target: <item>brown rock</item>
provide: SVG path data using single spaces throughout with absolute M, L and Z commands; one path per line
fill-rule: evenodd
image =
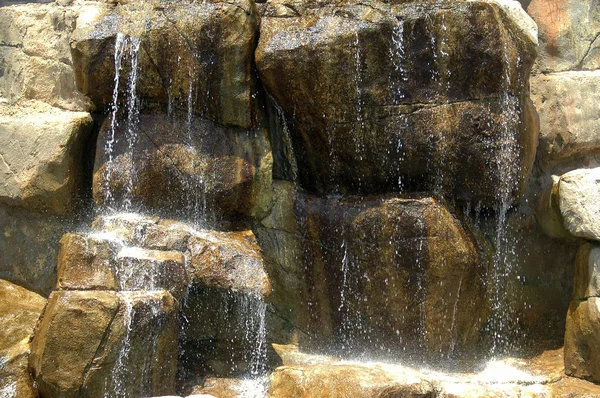
M 166 7 L 156 8 L 149 3 L 137 2 L 122 3 L 113 8 L 102 5 L 95 5 L 95 13 L 81 14 L 71 44 L 76 81 L 80 90 L 91 98 L 97 108 L 105 108 L 112 102 L 115 71 L 115 44 L 118 32 L 122 32 L 126 37 L 135 37 L 140 39 L 138 94 L 144 99 L 161 102 L 182 109 L 192 108 L 194 112 L 219 123 L 249 128 L 256 123 L 254 96 L 256 92 L 251 66 L 252 57 L 258 32 L 259 19 L 253 3 L 247 0 L 237 0 L 233 2 L 212 1 L 203 3 L 175 2 Z M 130 45 L 124 48 L 122 79 L 120 83 L 121 98 L 125 97 L 127 90 L 127 80 L 130 73 Z
M 28 360 L 30 352 L 30 339 L 33 335 L 34 329 L 46 303 L 44 298 L 23 288 L 6 281 L 0 280 L 0 356 L 1 360 L 0 373 L 0 395 L 10 397 L 36 398 L 38 394 L 28 369 Z
M 585 243 L 578 250 L 575 265 L 575 273 L 573 295 L 573 300 L 584 300 L 593 297 L 600 297 L 600 248 L 597 244 Z
M 576 300 L 572 301 L 567 315 L 564 352 L 565 372 L 568 375 L 589 380 L 595 382 L 600 382 L 600 343 L 600 334 L 598 333 L 600 321 L 600 298 L 592 297 L 584 301 Z
M 527 85 L 529 70 L 535 54 L 534 44 L 495 4 L 480 2 L 419 3 L 385 4 L 379 2 L 357 3 L 275 1 L 266 6 L 256 58 L 261 81 L 285 114 L 298 164 L 300 184 L 307 190 L 320 193 L 376 193 L 433 188 L 453 198 L 496 204 L 500 191 L 511 200 L 520 196 L 534 159 L 537 136 L 537 118 L 528 98 Z

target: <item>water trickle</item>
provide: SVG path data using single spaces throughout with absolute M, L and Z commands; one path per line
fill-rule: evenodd
M 404 86 L 408 81 L 408 71 L 406 67 L 406 49 L 404 37 L 404 21 L 402 20 L 392 28 L 392 41 L 393 45 L 390 49 L 390 54 L 394 70 L 397 77 L 392 83 L 395 87 L 393 92 L 394 98 L 394 104 L 397 104 L 406 97 L 404 90 Z
M 355 126 L 354 131 L 352 135 L 359 161 L 363 160 L 365 153 L 364 131 L 365 127 L 363 112 L 362 87 L 361 89 L 362 79 L 361 52 L 358 31 L 355 36 L 354 47 L 354 77 L 355 93 L 356 97 L 354 106 L 356 115 Z M 358 174 L 358 184 L 360 189 L 362 183 L 362 176 Z

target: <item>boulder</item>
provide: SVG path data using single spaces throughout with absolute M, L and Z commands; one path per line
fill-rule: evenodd
M 196 386 L 192 391 L 193 397 L 204 394 L 221 398 L 231 398 L 246 397 L 265 396 L 266 386 L 263 381 L 259 379 L 255 380 L 248 379 L 214 378 L 208 378 L 203 384 L 202 386 Z
M 143 209 L 152 213 L 212 225 L 240 222 L 250 217 L 261 217 L 268 209 L 272 169 L 272 161 L 267 132 L 263 129 L 252 131 L 223 127 L 211 122 L 198 119 L 188 121 L 180 114 L 171 117 L 159 114 L 140 115 L 135 139 L 127 140 L 127 122 L 119 123 L 113 134 L 110 117 L 104 124 L 100 132 L 98 148 L 105 148 L 97 151 L 94 169 L 94 198 L 98 207 Z
M 66 215 L 74 210 L 81 189 L 83 174 L 83 166 L 82 155 L 84 147 L 91 133 L 92 119 L 88 113 L 63 111 L 47 106 L 23 107 L 13 107 L 0 104 L 0 124 L 2 128 L 0 138 L 0 202 L 6 204 L 59 215 Z
M 45 396 L 72 397 L 83 395 L 90 396 L 103 396 L 108 392 L 120 395 L 162 395 L 174 392 L 179 328 L 177 303 L 167 291 L 141 292 L 81 291 L 55 291 L 50 296 L 48 306 L 33 341 L 30 365 L 41 394 Z
M 550 170 L 554 167 L 561 166 L 578 165 L 579 167 L 600 154 L 600 127 L 597 121 L 597 116 L 600 111 L 599 105 L 600 101 L 600 71 L 572 71 L 561 73 L 535 75 L 531 81 L 532 98 L 540 118 L 540 133 L 538 150 L 540 166 L 546 170 Z
M 2 40 L 0 47 L 0 96 L 12 104 L 28 100 L 39 100 L 56 107 L 74 111 L 85 111 L 89 109 L 89 102 L 76 88 L 70 51 L 69 41 L 79 11 L 77 7 L 62 7 L 57 2 L 52 4 L 28 4 L 0 7 L 0 36 Z
M 600 322 L 600 298 L 596 297 L 591 297 L 586 300 L 573 300 L 570 305 L 569 310 L 567 315 L 564 352 L 565 374 L 589 380 L 597 383 L 600 382 L 600 350 L 597 349 L 600 345 L 600 336 L 598 326 Z
M 28 368 L 28 359 L 30 352 L 30 340 L 33 335 L 35 327 L 46 303 L 45 299 L 37 294 L 4 280 L 0 280 L 0 364 L 0 396 L 11 397 L 36 398 L 38 394 Z
M 600 297 L 600 248 L 597 244 L 585 243 L 578 249 L 575 265 L 575 273 L 573 295 L 573 300 L 584 300 L 593 297 Z
M 501 196 L 510 202 L 520 196 L 534 159 L 537 142 L 537 117 L 528 97 L 527 86 L 529 71 L 535 55 L 535 44 L 497 4 L 478 1 L 465 2 L 388 4 L 381 2 L 291 2 L 283 0 L 268 3 L 265 8 L 256 60 L 261 82 L 285 115 L 298 167 L 300 185 L 309 191 L 320 193 L 382 193 L 394 191 L 431 189 L 440 191 L 455 199 L 496 204 Z
M 558 195 L 560 211 L 565 228 L 574 236 L 592 240 L 600 240 L 600 168 L 592 169 L 578 169 L 562 175 L 560 179 Z
M 570 70 L 591 70 L 600 68 L 600 11 L 597 4 L 594 0 L 564 0 L 551 4 L 543 0 L 531 0 L 525 2 L 526 11 L 536 22 L 539 30 L 540 52 L 539 57 L 536 63 L 535 70 L 542 73 L 555 72 Z
M 121 2 L 114 8 L 100 3 L 90 5 L 90 10 L 79 15 L 71 44 L 74 71 L 79 89 L 90 98 L 98 109 L 106 109 L 113 101 L 113 91 L 115 84 L 115 50 L 122 65 L 118 91 L 121 99 L 126 97 L 133 77 L 137 73 L 137 94 L 146 101 L 157 101 L 174 108 L 185 109 L 222 124 L 249 128 L 257 122 L 255 101 L 256 89 L 251 64 L 258 32 L 259 20 L 253 1 L 237 0 L 232 2 L 211 1 L 202 3 L 173 2 L 162 8 L 143 2 Z M 132 65 L 139 65 L 132 73 Z

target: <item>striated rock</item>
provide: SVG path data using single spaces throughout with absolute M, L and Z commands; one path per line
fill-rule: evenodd
M 0 395 L 4 397 L 35 398 L 38 394 L 28 369 L 28 359 L 30 351 L 29 341 L 32 336 L 39 317 L 43 310 L 46 303 L 44 298 L 19 286 L 0 279 Z
M 537 117 L 529 100 L 527 90 L 528 73 L 535 54 L 535 45 L 496 3 L 470 2 L 384 4 L 376 1 L 367 3 L 297 2 L 276 1 L 266 4 L 256 56 L 257 67 L 264 87 L 281 108 L 287 121 L 298 166 L 300 184 L 307 190 L 320 193 L 374 193 L 431 188 L 445 193 L 452 198 L 496 204 L 500 195 L 514 200 L 520 195 L 533 163 L 537 141 Z
M 600 298 L 595 297 L 591 297 L 584 301 L 576 300 L 571 301 L 567 316 L 566 327 L 564 352 L 565 374 L 589 380 L 598 383 L 600 380 L 600 352 L 598 349 L 600 342 L 600 336 L 598 332 L 598 327 L 600 320 Z
M 269 397 L 372 397 L 385 397 L 389 398 L 398 396 L 407 397 L 433 397 L 437 395 L 432 384 L 423 378 L 416 372 L 407 372 L 403 374 L 394 374 L 376 366 L 347 365 L 340 364 L 336 365 L 286 366 L 278 368 L 271 376 L 271 383 L 269 391 Z
M 127 122 L 120 123 L 114 137 L 120 137 L 112 146 L 112 153 L 107 146 L 112 138 L 110 118 L 106 121 L 101 130 L 98 143 L 106 149 L 97 151 L 94 172 L 94 198 L 97 206 L 121 207 L 130 200 L 134 209 L 141 208 L 157 214 L 213 224 L 264 215 L 268 207 L 272 169 L 272 157 L 269 146 L 267 132 L 263 129 L 251 131 L 222 127 L 211 122 L 195 119 L 189 124 L 184 117 L 156 115 L 140 115 L 136 131 L 137 137 L 128 143 Z
M 89 101 L 77 90 L 72 66 L 69 42 L 79 11 L 77 7 L 62 7 L 57 2 L 53 4 L 29 4 L 0 7 L 0 80 L 0 95 L 13 104 L 27 100 L 39 100 L 56 107 L 76 111 L 84 111 L 89 109 Z
M 30 365 L 41 394 L 47 396 L 66 397 L 84 395 L 102 396 L 108 391 L 123 395 L 156 395 L 172 393 L 175 389 L 175 376 L 177 364 L 177 339 L 179 328 L 177 305 L 170 294 L 164 291 L 142 292 L 78 291 L 57 291 L 51 294 L 48 305 L 33 341 Z
M 81 185 L 83 164 L 81 156 L 84 146 L 91 132 L 92 120 L 88 113 L 80 112 L 68 112 L 48 107 L 20 108 L 0 105 L 0 159 L 0 202 L 33 210 L 49 212 L 53 214 L 65 215 L 74 209 Z
M 587 162 L 589 158 L 597 157 L 600 152 L 600 128 L 597 121 L 597 116 L 600 111 L 600 96 L 598 88 L 600 84 L 600 71 L 577 71 L 543 75 L 538 75 L 532 78 L 531 85 L 533 102 L 540 116 L 540 137 L 538 150 L 540 166 L 547 169 L 560 165 L 576 164 L 580 167 Z
M 600 246 L 590 243 L 584 243 L 579 249 L 575 263 L 575 273 L 573 295 L 573 300 L 584 300 L 593 297 L 600 297 Z
M 563 222 L 566 229 L 574 236 L 594 240 L 600 240 L 600 168 L 593 169 L 578 169 L 562 175 L 560 179 L 558 195 L 559 199 L 559 205 Z
M 540 72 L 556 72 L 570 70 L 587 70 L 598 69 L 600 65 L 600 11 L 597 4 L 594 0 L 562 0 L 551 4 L 543 0 L 532 0 L 526 2 L 526 11 L 536 22 L 539 30 L 540 52 L 535 69 Z
M 163 7 L 154 7 L 151 3 L 137 2 L 127 2 L 111 7 L 101 4 L 90 5 L 90 10 L 80 15 L 71 44 L 75 74 L 78 87 L 83 93 L 91 98 L 97 108 L 107 108 L 112 101 L 115 71 L 115 48 L 123 54 L 123 67 L 119 89 L 124 98 L 127 92 L 132 59 L 138 59 L 138 75 L 137 92 L 141 98 L 182 109 L 192 109 L 196 113 L 221 124 L 232 125 L 248 128 L 256 124 L 255 85 L 251 67 L 253 52 L 258 33 L 259 19 L 253 2 L 246 0 L 238 0 L 231 2 L 214 1 L 199 3 L 173 2 Z M 136 39 L 139 44 L 139 54 L 132 50 Z

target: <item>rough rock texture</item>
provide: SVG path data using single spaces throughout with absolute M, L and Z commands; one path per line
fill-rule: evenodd
M 425 197 L 405 197 L 322 199 L 297 193 L 292 203 L 286 202 L 291 196 L 283 194 L 279 197 L 283 202 L 274 206 L 275 211 L 296 220 L 296 229 L 279 230 L 268 227 L 276 220 L 268 218 L 257 231 L 265 255 L 273 285 L 273 304 L 283 318 L 288 320 L 302 332 L 307 333 L 313 344 L 326 341 L 337 344 L 342 350 L 393 353 L 399 350 L 420 350 L 434 356 L 447 356 L 471 346 L 478 340 L 478 333 L 486 315 L 484 280 L 488 261 L 468 227 L 436 200 Z
M 15 206 L 62 215 L 74 210 L 82 182 L 83 162 L 82 157 L 83 149 L 91 131 L 92 119 L 88 113 L 63 111 L 46 106 L 28 108 L 4 106 L 0 103 L 0 202 Z
M 575 273 L 573 295 L 573 300 L 584 300 L 593 297 L 600 297 L 600 246 L 590 243 L 584 243 L 579 249 L 575 263 Z
M 558 195 L 559 199 L 559 205 L 563 222 L 566 229 L 574 236 L 594 240 L 600 240 L 600 168 L 593 169 L 578 169 L 562 175 L 560 179 Z
M 264 129 L 248 130 L 225 128 L 214 123 L 197 119 L 190 121 L 183 115 L 178 113 L 172 117 L 158 114 L 140 115 L 138 124 L 135 130 L 136 137 L 130 140 L 126 120 L 120 121 L 114 136 L 111 131 L 111 118 L 106 120 L 99 135 L 98 147 L 103 149 L 96 152 L 94 176 L 94 197 L 97 206 L 122 207 L 124 202 L 130 201 L 134 209 L 141 208 L 151 213 L 213 224 L 256 216 L 262 216 L 268 208 L 272 169 L 272 158 L 267 133 Z
M 534 76 L 531 80 L 531 86 L 532 98 L 540 117 L 540 137 L 538 149 L 539 162 L 542 167 L 547 170 L 560 165 L 569 164 L 583 165 L 590 158 L 597 158 L 600 154 L 600 126 L 597 117 L 600 112 L 600 70 L 582 72 L 572 71 L 561 73 Z
M 47 301 L 42 297 L 21 287 L 0 279 L 0 396 L 5 397 L 34 398 L 38 395 L 28 369 L 28 359 L 30 351 L 29 341 L 32 336 L 38 319 Z
M 13 104 L 25 100 L 38 100 L 60 108 L 77 111 L 85 111 L 89 107 L 87 99 L 77 91 L 71 59 L 69 41 L 79 11 L 77 7 L 62 7 L 58 3 L 43 5 L 31 4 L 0 7 L 0 95 Z
M 202 3 L 176 2 L 159 7 L 143 2 L 124 2 L 113 8 L 100 3 L 89 5 L 90 9 L 79 17 L 71 46 L 77 83 L 81 91 L 92 99 L 97 108 L 106 108 L 113 100 L 113 93 L 115 70 L 115 42 L 124 38 L 118 36 L 118 31 L 124 35 L 139 38 L 138 75 L 137 93 L 148 101 L 158 101 L 180 109 L 192 108 L 194 112 L 222 124 L 233 125 L 248 128 L 254 125 L 256 121 L 254 97 L 256 93 L 251 63 L 258 32 L 259 19 L 253 2 L 246 0 L 237 0 L 232 2 L 211 1 Z M 127 77 L 131 72 L 132 44 L 131 40 L 124 42 L 122 80 L 119 87 L 123 95 L 128 91 Z
M 124 395 L 157 395 L 174 393 L 177 362 L 177 340 L 179 325 L 176 302 L 169 293 L 164 291 L 144 292 L 80 291 L 55 291 L 51 295 L 41 323 L 38 327 L 32 346 L 30 365 L 41 394 L 45 396 L 70 397 L 85 395 L 103 396 L 105 390 Z
M 567 316 L 565 339 L 564 356 L 565 374 L 589 380 L 596 382 L 600 382 L 600 353 L 597 348 L 600 344 L 600 335 L 598 331 L 598 325 L 600 321 L 600 298 L 596 297 L 592 297 L 585 300 L 572 300 Z
M 301 2 L 290 4 L 282 1 L 268 3 L 264 12 L 256 58 L 258 71 L 265 88 L 281 108 L 287 120 L 302 186 L 310 191 L 322 193 L 379 193 L 419 187 L 440 190 L 453 198 L 465 200 L 482 200 L 489 204 L 496 204 L 499 192 L 513 200 L 520 194 L 534 158 L 537 135 L 537 117 L 528 99 L 527 84 L 529 70 L 535 54 L 534 43 L 495 5 L 482 2 L 460 2 L 388 5 L 380 3 L 322 3 Z M 510 187 L 501 188 L 509 180 Z
M 561 0 L 550 2 L 543 0 L 530 0 L 524 5 L 528 13 L 536 22 L 539 30 L 540 54 L 535 68 L 537 72 L 557 72 L 569 70 L 590 70 L 600 68 L 600 8 L 595 0 Z

